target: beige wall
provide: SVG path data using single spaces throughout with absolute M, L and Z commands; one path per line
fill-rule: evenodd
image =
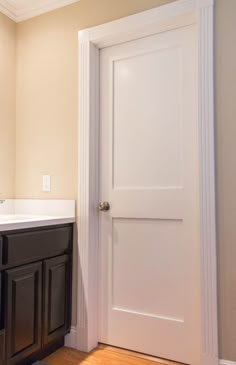
M 76 198 L 77 159 L 77 94 L 78 82 L 77 78 L 78 62 L 77 56 L 78 48 L 78 30 L 93 26 L 159 5 L 170 2 L 170 0 L 80 0 L 79 2 L 21 23 L 17 25 L 17 116 L 16 131 L 17 135 L 16 152 L 16 198 Z M 42 193 L 41 188 L 42 174 L 52 174 L 52 193 Z
M 14 198 L 14 186 L 15 164 L 15 47 L 16 27 L 15 23 L 5 16 L 0 13 L 0 199 L 5 198 Z
M 216 101 L 216 149 L 217 157 L 216 161 L 217 173 L 217 198 L 218 242 L 219 246 L 218 257 L 219 292 L 220 320 L 220 353 L 222 358 L 236 361 L 236 0 L 217 0 L 215 21 L 216 27 L 215 55 Z

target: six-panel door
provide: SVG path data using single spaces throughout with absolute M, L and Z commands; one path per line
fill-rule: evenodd
M 41 329 L 42 297 L 42 263 L 40 262 L 9 270 L 6 271 L 7 302 L 6 309 L 6 350 L 7 364 L 14 364 L 35 352 L 41 348 Z
M 70 321 L 70 310 L 71 292 L 71 279 L 70 260 L 68 255 L 62 256 L 47 260 L 44 263 L 44 292 L 43 329 L 43 346 L 55 340 L 64 336 L 69 331 Z

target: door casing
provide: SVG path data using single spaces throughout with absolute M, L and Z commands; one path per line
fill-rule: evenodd
M 99 240 L 98 227 L 98 213 L 96 208 L 99 201 L 99 49 L 191 24 L 198 24 L 198 115 L 200 191 L 199 207 L 200 209 L 201 301 L 201 365 L 218 365 L 217 289 L 215 200 L 214 121 L 213 60 L 213 18 L 214 0 L 179 0 L 169 4 L 79 32 L 79 101 L 78 144 L 78 213 L 77 217 L 78 233 L 78 263 L 77 280 L 78 284 L 77 307 L 77 326 L 72 329 L 72 333 L 67 337 L 66 344 L 83 351 L 89 351 L 97 346 L 98 340 L 98 263 Z

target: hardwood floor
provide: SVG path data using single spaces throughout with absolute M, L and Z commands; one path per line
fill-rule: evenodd
M 133 352 L 125 350 L 114 348 L 110 346 L 103 345 L 99 345 L 99 347 L 90 353 L 86 353 L 80 352 L 76 350 L 64 347 L 60 349 L 45 359 L 43 360 L 49 365 L 156 365 L 160 364 L 173 365 L 181 365 L 178 363 L 164 360 L 156 359 L 146 355 L 137 354 Z

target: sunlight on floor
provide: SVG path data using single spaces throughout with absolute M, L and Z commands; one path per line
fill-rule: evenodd
M 104 345 L 100 345 L 97 349 L 88 354 L 71 349 L 65 347 L 60 349 L 53 354 L 48 357 L 44 360 L 49 365 L 164 365 L 180 365 L 180 364 L 173 362 L 162 360 L 159 362 L 155 358 L 155 361 L 147 356 L 143 355 L 144 358 L 138 357 L 137 358 L 136 354 L 125 350 L 121 350 Z

